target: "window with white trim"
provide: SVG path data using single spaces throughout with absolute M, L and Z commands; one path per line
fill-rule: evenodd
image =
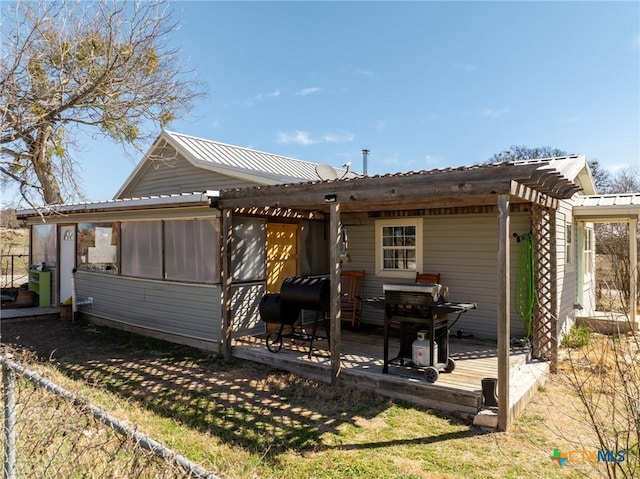
M 585 274 L 591 274 L 593 271 L 594 256 L 593 245 L 593 228 L 584 228 L 584 243 L 583 252 L 584 264 L 583 269 Z
M 422 264 L 422 254 L 423 222 L 422 218 L 397 218 L 399 219 L 379 220 L 375 221 L 376 251 L 376 275 L 380 276 L 404 278 L 414 277 Z
M 565 227 L 565 261 L 568 265 L 573 263 L 573 226 L 571 223 L 567 223 Z

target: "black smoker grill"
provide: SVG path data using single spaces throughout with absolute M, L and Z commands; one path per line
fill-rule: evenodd
M 276 353 L 282 348 L 284 338 L 289 338 L 298 341 L 309 342 L 309 357 L 311 357 L 314 341 L 329 338 L 327 325 L 325 319 L 329 312 L 330 294 L 330 282 L 328 278 L 310 277 L 299 277 L 293 276 L 285 279 L 279 293 L 270 293 L 263 296 L 259 306 L 260 318 L 267 323 L 279 324 L 279 331 L 267 333 L 266 344 L 269 351 Z M 312 327 L 312 331 L 309 335 L 301 326 L 296 326 L 302 310 L 316 311 Z M 316 335 L 318 322 L 322 316 L 327 336 L 320 336 Z M 282 333 L 286 325 L 290 328 L 290 332 L 286 334 Z
M 429 365 L 423 368 L 427 381 L 434 383 L 438 379 L 439 371 L 452 372 L 455 368 L 455 362 L 449 356 L 449 328 L 448 317 L 449 313 L 456 312 L 460 314 L 476 307 L 476 303 L 453 303 L 448 301 L 448 289 L 440 284 L 384 284 L 383 289 L 385 297 L 384 354 L 383 373 L 388 373 L 388 364 L 397 364 L 418 367 L 413 362 L 412 345 L 417 336 L 417 330 L 425 330 L 429 331 L 430 349 Z M 391 321 L 400 323 L 400 350 L 396 357 L 389 359 L 389 326 Z M 436 359 L 434 344 L 437 344 L 438 355 Z

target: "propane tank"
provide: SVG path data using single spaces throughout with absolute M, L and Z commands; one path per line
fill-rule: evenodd
M 417 339 L 412 344 L 412 355 L 413 363 L 418 366 L 430 366 L 430 354 L 431 342 L 429 338 L 429 332 L 422 330 L 417 332 Z M 435 360 L 437 363 L 437 344 L 434 343 L 434 354 Z

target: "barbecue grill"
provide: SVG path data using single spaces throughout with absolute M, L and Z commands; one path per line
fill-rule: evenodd
M 269 293 L 264 295 L 259 306 L 260 317 L 265 323 L 279 324 L 278 330 L 268 333 L 266 339 L 266 345 L 270 352 L 278 353 L 282 347 L 284 338 L 289 338 L 295 341 L 309 342 L 309 352 L 307 356 L 311 357 L 313 348 L 313 342 L 317 340 L 329 339 L 328 330 L 325 323 L 326 336 L 317 336 L 317 324 L 321 316 L 324 321 L 329 312 L 330 294 L 330 282 L 328 278 L 314 277 L 301 277 L 293 276 L 285 279 L 279 293 Z M 297 323 L 302 310 L 314 311 L 315 315 L 312 325 L 312 332 L 308 333 Z M 289 333 L 284 333 L 285 326 L 289 327 Z
M 448 301 L 448 288 L 439 284 L 383 284 L 385 302 L 384 341 L 384 354 L 383 373 L 388 373 L 390 364 L 398 364 L 402 366 L 419 367 L 424 370 L 425 378 L 432 383 L 437 381 L 440 371 L 451 372 L 455 369 L 455 361 L 449 357 L 449 313 L 457 312 L 460 314 L 476 307 L 476 303 L 455 303 Z M 430 345 L 427 366 L 422 367 L 414 362 L 412 352 L 412 345 L 419 329 L 428 331 Z M 400 326 L 400 349 L 396 357 L 389 359 L 389 325 L 391 321 L 398 322 Z

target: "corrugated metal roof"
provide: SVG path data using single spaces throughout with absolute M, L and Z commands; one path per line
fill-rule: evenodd
M 212 167 L 216 168 L 223 167 L 228 170 L 234 170 L 240 173 L 248 173 L 281 183 L 291 183 L 305 181 L 317 180 L 318 176 L 316 170 L 317 164 L 297 159 L 195 137 L 165 130 L 164 132 L 172 144 L 191 162 L 205 168 Z
M 574 209 L 574 215 L 577 217 L 605 218 L 624 217 L 640 217 L 640 193 L 628 193 L 622 194 L 587 195 L 576 198 Z
M 640 206 L 640 193 L 628 193 L 626 194 L 613 194 L 595 195 L 581 196 L 576 201 L 576 206 L 583 206 L 587 207 L 600 206 Z
M 172 206 L 197 205 L 199 204 L 204 205 L 208 204 L 211 198 L 217 197 L 219 193 L 215 191 L 151 196 L 146 197 L 87 202 L 81 202 L 70 204 L 45 206 L 39 210 L 31 209 L 18 210 L 16 214 L 18 218 L 23 218 L 31 216 L 77 213 L 104 211 L 113 211 L 121 209 L 144 208 L 154 208 Z
M 221 191 L 218 205 L 222 207 L 271 206 L 301 208 L 325 203 L 324 193 L 341 193 L 341 203 L 355 209 L 360 204 L 364 209 L 366 202 L 383 202 L 387 200 L 402 201 L 422 200 L 432 197 L 452 197 L 482 194 L 513 193 L 511 186 L 515 183 L 531 189 L 519 191 L 525 199 L 533 199 L 532 192 L 536 193 L 535 201 L 546 201 L 545 196 L 556 199 L 570 199 L 581 189 L 580 185 L 564 175 L 556 168 L 565 162 L 582 162 L 585 157 L 562 158 L 523 162 L 484 163 L 476 165 L 370 176 L 339 180 L 227 189 Z

